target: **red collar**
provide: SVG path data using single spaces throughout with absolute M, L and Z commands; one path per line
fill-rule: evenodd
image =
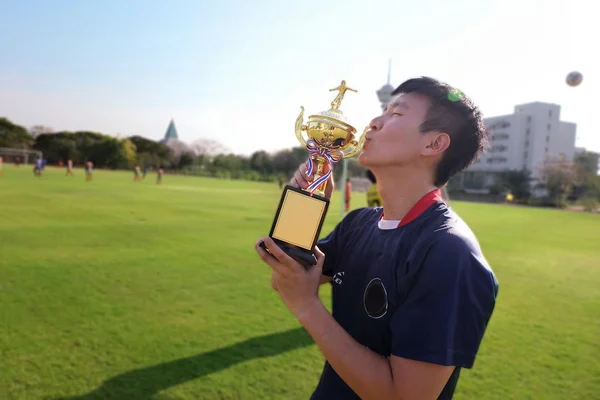
M 409 211 L 400 222 L 397 226 L 402 226 L 407 224 L 417 218 L 433 204 L 437 202 L 442 200 L 441 190 L 439 188 L 433 190 L 422 197 Z M 382 220 L 384 216 L 384 211 L 378 219 Z

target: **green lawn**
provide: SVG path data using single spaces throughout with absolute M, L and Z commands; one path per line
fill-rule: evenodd
M 64 177 L 64 170 L 48 169 L 42 178 L 34 178 L 30 167 L 6 167 L 0 182 L 0 399 L 307 399 L 316 384 L 324 361 L 318 350 L 270 288 L 270 270 L 258 260 L 253 248 L 256 239 L 268 232 L 281 191 L 276 185 L 166 175 L 162 186 L 155 185 L 153 173 L 142 183 L 133 183 L 133 173 L 96 171 L 93 182 L 85 182 L 81 169 L 72 177 Z M 499 301 L 473 370 L 463 372 L 456 399 L 591 399 L 600 397 L 600 216 L 549 210 L 454 202 L 453 206 L 474 230 L 500 281 Z M 340 221 L 338 196 L 333 201 L 323 234 Z M 354 194 L 355 208 L 364 205 L 364 195 Z M 329 305 L 328 286 L 323 286 L 322 299 Z

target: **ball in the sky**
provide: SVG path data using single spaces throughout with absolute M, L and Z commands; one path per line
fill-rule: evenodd
M 576 71 L 573 71 L 568 74 L 566 78 L 566 81 L 568 85 L 574 87 L 574 86 L 578 86 L 582 81 L 583 77 L 581 73 Z

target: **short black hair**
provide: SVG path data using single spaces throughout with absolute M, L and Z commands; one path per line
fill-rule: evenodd
M 444 153 L 436 169 L 434 183 L 438 187 L 444 186 L 454 175 L 467 167 L 480 156 L 487 146 L 487 135 L 481 111 L 475 106 L 473 102 L 462 93 L 449 85 L 429 77 L 420 77 L 407 80 L 394 90 L 392 95 L 416 93 L 426 97 L 430 100 L 431 104 L 424 120 L 420 127 L 421 132 L 436 131 L 447 133 L 451 139 L 449 147 Z

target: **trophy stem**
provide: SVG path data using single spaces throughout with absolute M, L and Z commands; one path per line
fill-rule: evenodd
M 327 159 L 322 156 L 318 155 L 310 155 L 313 163 L 313 167 L 315 170 L 312 182 L 314 182 L 320 178 L 325 175 L 324 167 L 326 163 L 328 163 Z M 325 196 L 325 192 L 327 185 L 328 181 L 325 181 L 311 192 L 320 196 Z M 312 190 L 306 190 L 310 192 Z

